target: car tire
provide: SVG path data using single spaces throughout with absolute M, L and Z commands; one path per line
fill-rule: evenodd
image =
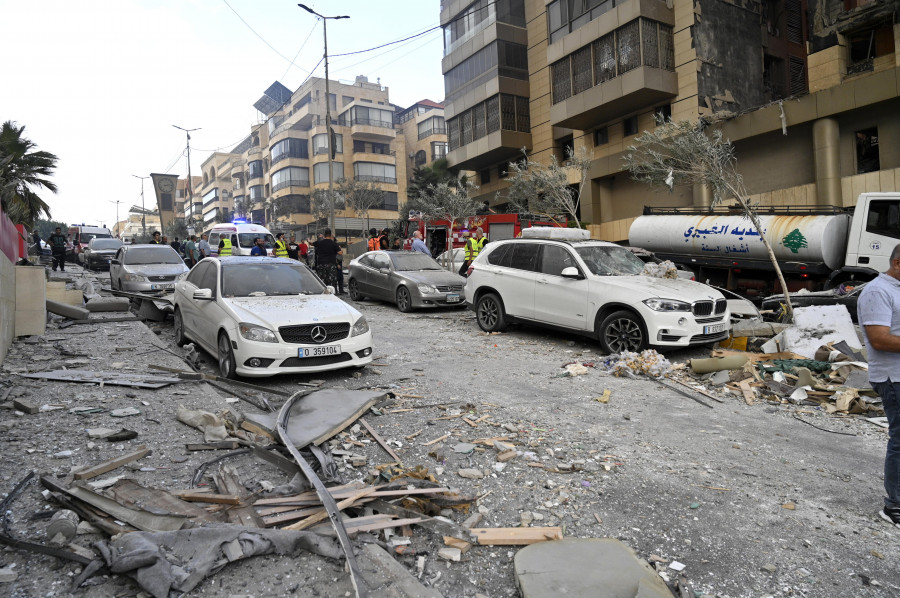
M 598 339 L 603 351 L 608 354 L 615 354 L 627 351 L 634 352 L 639 352 L 645 349 L 648 345 L 646 332 L 642 322 L 638 316 L 628 310 L 619 310 L 607 316 L 600 324 L 597 330 Z
M 476 307 L 476 317 L 479 327 L 486 332 L 501 332 L 505 330 L 507 325 L 505 312 L 502 301 L 498 295 L 494 293 L 486 293 L 477 300 Z
M 356 280 L 351 278 L 348 283 L 349 298 L 354 301 L 360 301 L 364 299 L 364 297 L 359 291 L 358 284 Z
M 176 308 L 174 314 L 174 323 L 173 327 L 176 346 L 182 347 L 187 344 L 188 340 L 184 333 L 184 324 L 182 315 L 180 309 Z
M 222 378 L 233 379 L 237 379 L 236 368 L 236 364 L 230 340 L 227 334 L 224 331 L 219 334 L 217 345 L 217 358 L 219 370 L 219 374 Z
M 399 311 L 405 313 L 413 311 L 411 295 L 409 289 L 404 286 L 400 286 L 397 290 L 396 295 L 396 302 Z

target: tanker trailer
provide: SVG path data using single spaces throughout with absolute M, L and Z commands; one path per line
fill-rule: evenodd
M 759 233 L 749 220 L 736 209 L 660 208 L 645 208 L 645 215 L 634 220 L 629 233 L 629 244 L 651 250 L 662 259 L 668 259 L 695 272 L 697 280 L 724 287 L 750 297 L 781 292 L 771 261 Z M 772 248 L 781 268 L 790 291 L 819 289 L 832 274 L 844 265 L 851 215 L 839 208 L 790 208 L 761 208 L 758 216 L 764 235 Z

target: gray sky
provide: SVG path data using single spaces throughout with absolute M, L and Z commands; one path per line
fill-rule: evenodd
M 275 79 L 295 91 L 323 55 L 322 22 L 287 0 L 0 0 L 0 18 L 6 25 L 0 40 L 0 73 L 5 87 L 0 93 L 0 121 L 12 120 L 26 127 L 24 134 L 42 149 L 58 155 L 57 194 L 43 193 L 55 220 L 113 226 L 118 199 L 120 220 L 132 204 L 140 205 L 141 181 L 131 176 L 163 171 L 186 176 L 185 134 L 171 125 L 202 129 L 191 134 L 192 174 L 198 174 L 200 163 L 217 149 L 228 151 L 249 133 L 249 126 L 263 117 L 251 106 Z M 360 74 L 389 87 L 391 102 L 405 107 L 421 99 L 443 100 L 441 29 L 370 53 L 329 59 L 330 78 L 351 81 Z M 328 22 L 329 55 L 366 49 L 426 31 L 439 24 L 439 2 L 432 0 L 312 0 L 305 4 L 327 16 L 347 14 L 352 18 Z M 150 179 L 144 182 L 146 207 L 156 206 Z M 324 77 L 322 64 L 314 75 Z

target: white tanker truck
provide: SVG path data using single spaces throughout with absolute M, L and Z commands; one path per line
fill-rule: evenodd
M 758 213 L 764 235 L 773 249 L 791 293 L 804 288 L 810 290 L 828 289 L 848 281 L 867 281 L 888 268 L 890 252 L 900 241 L 900 192 L 860 194 L 855 208 L 775 206 L 758 208 Z M 694 271 L 697 280 L 724 287 L 750 297 L 782 292 L 759 234 L 737 207 L 697 208 L 648 208 L 632 224 L 629 234 L 629 245 L 641 247 Z

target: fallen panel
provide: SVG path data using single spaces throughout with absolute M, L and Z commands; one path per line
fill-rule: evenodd
M 378 401 L 386 397 L 385 393 L 374 391 L 357 391 L 342 389 L 327 389 L 312 392 L 298 399 L 292 407 L 287 428 L 287 435 L 295 446 L 301 448 L 310 444 L 318 445 L 337 434 L 353 422 Z M 275 417 L 259 414 L 247 414 L 245 417 L 251 425 L 266 432 L 275 439 Z
M 360 567 L 365 574 L 366 579 L 371 585 L 372 595 L 381 598 L 442 598 L 441 594 L 433 588 L 425 587 L 401 564 L 382 548 L 372 544 L 366 544 L 360 554 L 359 561 Z
M 659 576 L 648 564 L 637 557 L 631 549 L 618 540 L 603 538 L 568 539 L 531 545 L 519 551 L 514 560 L 517 581 L 523 598 L 555 598 L 562 595 L 573 598 L 672 598 L 672 594 Z
M 152 389 L 159 389 L 183 381 L 179 378 L 167 377 L 149 374 L 137 374 L 122 372 L 109 372 L 82 370 L 54 370 L 28 374 L 22 374 L 22 377 L 60 381 L 114 385 Z
M 122 505 L 117 501 L 80 486 L 73 486 L 62 490 L 67 494 L 108 514 L 116 520 L 128 523 L 143 531 L 175 531 L 180 529 L 188 518 L 178 515 L 165 515 L 157 514 L 141 509 L 133 509 Z

